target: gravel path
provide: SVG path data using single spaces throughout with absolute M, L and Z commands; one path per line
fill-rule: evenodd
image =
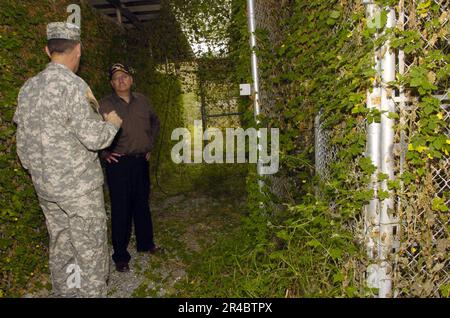
M 122 273 L 116 271 L 111 259 L 110 274 L 108 286 L 108 297 L 115 298 L 146 297 L 172 297 L 183 296 L 182 291 L 176 289 L 176 283 L 182 279 L 186 279 L 189 266 L 189 260 L 206 248 L 215 244 L 217 235 L 225 233 L 238 224 L 244 199 L 231 201 L 227 198 L 217 198 L 198 193 L 192 193 L 188 195 L 181 195 L 158 200 L 151 204 L 154 225 L 155 239 L 156 243 L 164 248 L 164 252 L 154 255 L 143 253 L 138 253 L 135 248 L 134 234 L 131 239 L 129 250 L 132 258 L 130 262 L 130 272 Z M 48 289 L 23 296 L 27 298 L 38 298 L 49 297 Z

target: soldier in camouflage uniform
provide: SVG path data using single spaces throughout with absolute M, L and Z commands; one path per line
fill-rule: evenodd
M 98 104 L 88 85 L 77 74 L 81 53 L 80 30 L 76 25 L 58 22 L 47 25 L 47 44 L 46 49 L 51 61 L 43 71 L 28 80 L 20 90 L 18 98 L 18 106 L 13 120 L 17 123 L 17 152 L 22 164 L 30 173 L 45 217 L 50 239 L 50 267 L 54 297 L 106 297 L 106 281 L 109 271 L 106 218 L 102 188 L 103 182 L 103 175 L 98 156 L 97 151 L 110 145 L 121 125 L 122 121 L 115 112 L 104 114 L 105 122 L 98 112 Z

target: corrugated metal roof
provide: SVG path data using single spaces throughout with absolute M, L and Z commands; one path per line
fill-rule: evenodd
M 117 20 L 126 26 L 131 26 L 138 27 L 142 24 L 158 17 L 161 9 L 161 0 L 89 0 L 89 2 L 93 7 L 97 9 L 102 13 Z

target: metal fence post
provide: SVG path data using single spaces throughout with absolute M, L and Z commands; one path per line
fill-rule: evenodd
M 379 298 L 392 297 L 392 265 L 390 261 L 394 241 L 393 234 L 393 227 L 395 222 L 392 216 L 394 209 L 394 202 L 393 193 L 388 188 L 388 180 L 394 180 L 394 157 L 393 153 L 394 141 L 394 119 L 391 118 L 391 113 L 395 113 L 394 90 L 388 87 L 388 83 L 395 80 L 396 68 L 396 63 L 395 52 L 390 46 L 389 40 L 387 40 L 382 47 L 382 65 L 381 106 L 381 143 L 380 147 L 381 155 L 381 172 L 388 177 L 381 182 L 381 189 L 389 194 L 388 198 L 381 201 L 380 222 L 380 229 L 379 233 L 380 237 L 379 253 L 380 261 L 380 277 Z M 390 7 L 385 9 L 387 10 L 387 20 L 385 30 L 393 29 L 396 23 L 395 10 Z
M 259 82 L 258 61 L 256 53 L 256 37 L 255 33 L 256 29 L 255 6 L 255 0 L 247 0 L 248 20 L 248 24 L 250 36 L 251 60 L 251 65 L 253 85 L 254 111 L 255 120 L 257 125 L 259 125 L 260 121 L 258 117 L 260 114 L 260 93 Z M 262 166 L 261 157 L 262 156 L 258 155 L 257 168 L 257 172 L 259 176 L 261 176 Z M 262 148 L 259 141 L 261 137 L 259 127 L 257 131 L 258 143 L 258 153 L 262 152 Z M 263 184 L 263 180 L 258 180 L 259 189 L 262 191 Z
M 394 121 L 390 114 L 395 112 L 394 91 L 388 87 L 388 83 L 395 80 L 396 65 L 395 58 L 395 53 L 390 46 L 389 39 L 381 47 L 375 49 L 375 62 L 376 78 L 372 91 L 367 92 L 367 107 L 371 110 L 378 110 L 382 113 L 380 123 L 373 122 L 368 125 L 367 132 L 367 155 L 371 160 L 376 169 L 372 176 L 370 186 L 374 192 L 374 196 L 365 210 L 365 235 L 368 257 L 375 262 L 367 268 L 367 282 L 369 288 L 378 288 L 378 298 L 392 297 L 392 266 L 390 260 L 393 243 L 393 227 L 395 223 L 391 216 L 394 206 L 393 194 L 388 188 L 388 180 L 394 180 L 394 157 L 393 153 L 394 141 Z M 381 8 L 371 0 L 362 1 L 366 6 L 366 14 L 367 22 L 377 29 L 381 29 Z M 387 20 L 383 33 L 390 29 L 395 27 L 395 9 L 386 7 L 387 13 Z M 379 200 L 380 191 L 390 193 L 385 200 Z M 380 182 L 378 176 L 380 172 L 388 176 Z M 377 32 L 375 38 L 379 36 Z
M 372 163 L 376 168 L 371 177 L 370 187 L 373 191 L 373 197 L 365 208 L 364 221 L 364 233 L 367 251 L 369 259 L 376 260 L 378 257 L 379 235 L 379 225 L 380 221 L 378 193 L 378 176 L 380 165 L 380 123 L 374 121 L 368 124 L 367 129 L 367 143 L 366 156 L 371 159 Z M 372 89 L 367 92 L 367 108 L 372 111 L 380 111 L 381 97 L 381 90 L 379 80 L 381 70 L 380 49 L 375 47 L 374 56 L 374 67 L 376 75 Z M 366 6 L 366 15 L 367 23 L 373 23 L 377 29 L 376 21 L 380 15 L 380 11 L 378 6 L 370 0 L 363 2 Z M 379 271 L 378 264 L 374 263 L 367 268 L 367 284 L 369 288 L 379 288 Z M 379 35 L 376 32 L 375 38 Z

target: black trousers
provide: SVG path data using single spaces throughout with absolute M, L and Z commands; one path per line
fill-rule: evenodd
M 148 251 L 154 247 L 153 234 L 153 229 L 149 201 L 150 188 L 149 169 L 148 163 L 143 156 L 139 157 L 131 156 L 123 156 L 117 159 L 119 162 L 106 163 L 106 172 L 111 201 L 112 240 L 114 252 L 112 257 L 115 262 L 128 262 L 131 258 L 127 248 L 130 240 L 132 229 L 132 222 L 134 221 L 137 249 L 139 251 Z

